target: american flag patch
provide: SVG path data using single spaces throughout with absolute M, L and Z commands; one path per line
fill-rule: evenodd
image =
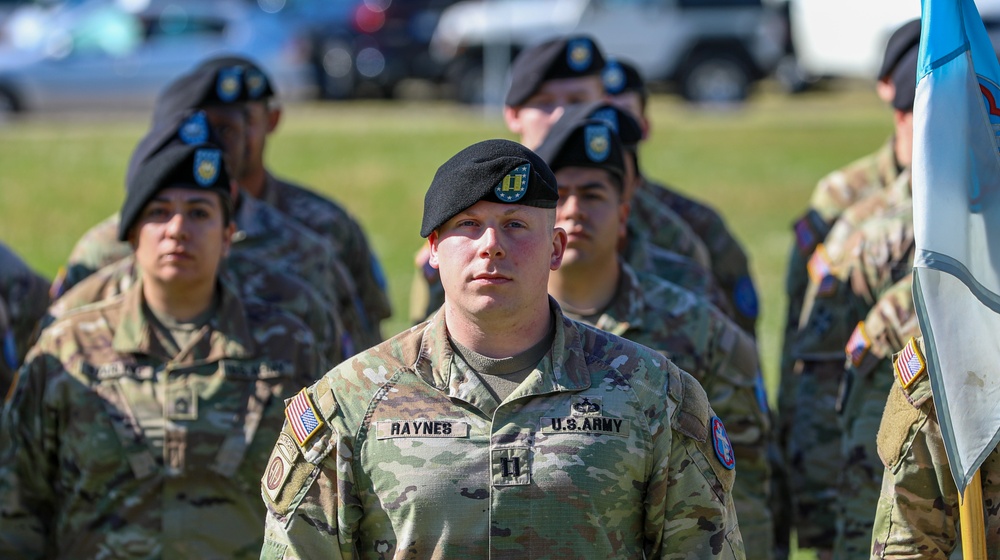
M 817 242 L 817 238 L 809 222 L 809 218 L 805 217 L 794 224 L 794 231 L 798 248 L 803 255 L 808 255 L 814 251 Z
M 302 389 L 289 403 L 286 408 L 285 413 L 293 434 L 300 447 L 304 447 L 308 441 L 324 424 L 323 420 L 319 417 L 312 404 L 306 389 Z
M 855 368 L 859 367 L 866 356 L 871 344 L 871 342 L 865 331 L 864 325 L 864 321 L 860 321 L 854 330 L 845 347 L 845 351 L 852 364 Z
M 924 359 L 920 352 L 915 339 L 911 337 L 905 347 L 896 356 L 894 362 L 894 367 L 895 373 L 900 384 L 904 389 L 909 387 L 926 369 Z
M 824 296 L 831 294 L 836 288 L 836 278 L 832 275 L 829 263 L 829 258 L 823 244 L 819 244 L 806 265 L 811 281 L 818 286 L 817 295 Z

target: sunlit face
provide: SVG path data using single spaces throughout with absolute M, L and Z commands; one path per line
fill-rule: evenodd
M 230 176 L 236 178 L 241 177 L 245 174 L 248 157 L 248 114 L 245 106 L 213 106 L 204 109 L 209 124 L 222 144 L 225 160 Z
M 567 107 L 601 100 L 604 96 L 603 84 L 598 76 L 586 76 L 582 77 L 546 80 L 536 93 L 518 107 L 505 107 L 505 120 L 510 131 L 520 136 L 521 144 L 533 149 L 540 145 L 551 128 L 561 117 Z
M 183 187 L 170 187 L 159 192 L 146 204 L 130 231 L 129 240 L 134 249 L 136 260 L 142 272 L 144 282 L 177 289 L 215 280 L 220 262 L 229 250 L 231 236 L 235 228 L 234 224 L 224 225 L 224 212 L 221 199 L 218 193 Z
M 912 164 L 913 145 L 913 115 L 912 111 L 904 111 L 894 110 L 895 136 L 895 155 L 898 164 L 902 166 L 907 167 Z
M 618 240 L 624 233 L 628 210 L 622 199 L 619 187 L 614 183 L 611 175 L 606 170 L 584 167 L 564 167 L 555 172 L 559 193 L 556 226 L 565 230 L 568 237 L 566 252 L 563 261 L 563 273 L 576 266 L 605 266 L 616 261 Z
M 490 317 L 515 316 L 547 299 L 547 285 L 549 272 L 558 268 L 565 248 L 565 232 L 553 227 L 553 210 L 520 205 L 480 201 L 457 215 L 441 226 L 429 236 L 430 264 L 439 271 L 445 293 L 447 313 L 456 313 L 482 320 Z

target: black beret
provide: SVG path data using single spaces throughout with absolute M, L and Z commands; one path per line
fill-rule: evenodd
M 274 95 L 271 82 L 258 65 L 243 57 L 231 56 L 220 56 L 203 61 L 191 71 L 182 75 L 167 85 L 157 98 L 154 109 L 153 119 L 154 123 L 168 116 L 186 110 L 219 105 L 241 104 L 250 101 L 264 100 Z
M 619 95 L 628 92 L 637 92 L 643 100 L 648 99 L 649 92 L 642 76 L 634 65 L 621 59 L 609 59 L 602 73 L 602 79 L 605 91 L 611 95 Z
M 624 150 L 621 140 L 608 122 L 603 120 L 589 119 L 568 121 L 563 117 L 553 127 L 536 151 L 549 165 L 554 172 L 564 167 L 584 167 L 604 169 L 621 180 L 625 173 Z
M 576 122 L 588 119 L 594 119 L 606 121 L 611 128 L 618 136 L 624 148 L 634 151 L 642 139 L 642 128 L 638 121 L 628 112 L 606 101 L 601 100 L 583 104 L 579 104 L 568 107 L 553 128 L 560 125 L 571 126 Z
M 511 82 L 505 100 L 505 105 L 513 107 L 520 106 L 536 93 L 543 83 L 548 80 L 598 75 L 605 66 L 605 59 L 600 49 L 591 37 L 583 35 L 574 35 L 552 39 L 526 49 L 518 54 L 512 64 L 510 75 Z
M 876 77 L 877 81 L 890 78 L 903 56 L 912 48 L 919 44 L 921 29 L 921 23 L 919 17 L 902 25 L 893 32 L 887 43 L 882 63 Z
M 435 230 L 456 215 L 480 201 L 517 204 L 542 208 L 555 208 L 558 196 L 555 177 L 545 161 L 527 147 L 509 140 L 493 139 L 477 143 L 462 150 L 439 167 L 425 196 L 421 235 L 426 238 Z
M 159 122 L 154 122 L 152 127 L 140 141 L 131 156 L 126 175 L 126 186 L 130 183 L 134 177 L 140 163 L 144 161 L 157 152 L 170 142 L 177 141 L 187 144 L 198 144 L 209 143 L 221 145 L 204 112 L 199 110 L 187 110 L 163 117 Z
M 895 92 L 892 102 L 893 108 L 900 111 L 909 112 L 913 110 L 915 96 L 918 50 L 915 45 L 901 57 L 892 74 L 892 80 Z
M 207 190 L 218 193 L 222 199 L 224 206 L 228 206 L 231 197 L 229 176 L 223 164 L 222 150 L 215 144 L 202 144 L 192 145 L 177 141 L 169 144 L 153 155 L 140 163 L 132 180 L 128 183 L 125 200 L 121 209 L 118 236 L 119 241 L 126 241 L 130 229 L 150 199 L 161 190 L 171 187 L 181 187 Z

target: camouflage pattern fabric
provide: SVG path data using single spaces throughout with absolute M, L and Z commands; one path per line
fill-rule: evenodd
M 36 273 L 12 250 L 4 244 L 0 242 L 0 308 L 3 316 L 0 320 L 0 397 L 6 394 L 13 380 L 13 375 L 25 357 L 37 337 L 38 325 L 48 306 L 50 285 L 48 280 Z
M 745 558 L 730 491 L 735 473 L 721 464 L 732 459 L 710 406 L 698 382 L 652 350 L 565 318 L 553 301 L 556 329 L 551 351 L 522 385 L 502 403 L 497 403 L 479 376 L 453 357 L 442 311 L 421 325 L 343 363 L 295 399 L 298 413 L 284 426 L 261 482 L 268 513 L 262 558 L 520 558 L 529 557 L 618 558 Z
M 837 533 L 833 558 L 845 560 L 868 557 L 871 546 L 871 531 L 883 476 L 883 466 L 877 452 L 876 436 L 893 379 L 892 355 L 901 350 L 908 340 L 920 335 L 912 297 L 912 275 L 907 275 L 882 295 L 849 340 L 847 347 L 847 372 L 841 392 L 840 419 L 843 432 L 842 451 L 843 462 L 838 483 L 837 504 Z
M 875 514 L 870 559 L 911 559 L 944 560 L 957 556 L 959 548 L 959 510 L 958 495 L 950 469 L 933 401 L 929 376 L 925 369 L 904 389 L 898 378 L 893 381 L 878 434 L 878 453 L 885 467 L 881 490 Z M 995 498 L 1000 492 L 1000 452 L 995 448 L 987 457 L 981 468 L 987 555 L 990 559 L 1000 557 L 1000 511 L 995 506 Z
M 630 202 L 630 212 L 628 218 L 628 226 L 631 231 L 642 235 L 651 244 L 690 258 L 707 269 L 712 270 L 711 254 L 704 241 L 698 236 L 687 222 L 673 210 L 659 201 L 650 190 L 640 188 L 635 191 Z
M 800 543 L 815 548 L 832 548 L 836 539 L 836 482 L 843 463 L 841 439 L 842 435 L 836 408 L 844 371 L 844 349 L 857 323 L 863 319 L 879 296 L 912 267 L 912 210 L 909 185 L 909 172 L 904 172 L 890 186 L 857 202 L 844 212 L 811 257 L 808 266 L 810 278 L 803 304 L 801 324 L 791 341 L 791 356 L 796 362 L 797 381 L 794 408 L 791 412 L 787 451 L 791 471 L 790 484 Z M 865 278 L 865 294 L 860 293 L 857 278 Z M 909 230 L 909 235 L 899 235 L 902 230 Z
M 378 343 L 380 337 L 360 306 L 355 284 L 346 268 L 336 255 L 332 247 L 310 230 L 265 203 L 244 194 L 234 218 L 238 230 L 233 238 L 232 254 L 238 253 L 267 267 L 300 277 L 323 297 L 339 314 L 355 348 L 359 350 Z M 66 274 L 61 286 L 60 295 L 72 287 L 71 276 L 78 281 L 99 269 L 131 254 L 132 248 L 126 243 L 117 241 L 118 214 L 115 214 L 93 227 L 78 241 L 65 268 Z
M 228 284 L 235 287 L 243 299 L 263 302 L 297 317 L 307 326 L 315 336 L 317 353 L 324 359 L 326 364 L 335 365 L 353 353 L 345 354 L 344 347 L 353 350 L 351 340 L 345 331 L 340 317 L 334 313 L 314 289 L 297 277 L 267 268 L 239 253 L 230 253 L 219 273 Z M 69 290 L 50 307 L 42 324 L 46 326 L 74 309 L 112 298 L 128 290 L 139 278 L 133 254 L 97 271 Z M 315 372 L 318 376 L 326 369 Z
M 759 312 L 759 303 L 746 252 L 732 234 L 720 214 L 712 207 L 683 195 L 675 189 L 643 177 L 638 190 L 650 192 L 659 202 L 672 210 L 691 227 L 692 231 L 703 241 L 709 253 L 713 276 L 729 301 L 736 323 L 752 336 L 756 336 L 756 325 Z
M 711 406 L 725 423 L 739 468 L 733 495 L 748 558 L 767 560 L 773 556 L 773 529 L 769 506 L 770 467 L 766 451 L 770 429 L 766 400 L 758 399 L 759 363 L 755 341 L 732 321 L 708 303 L 690 292 L 652 275 L 635 273 L 628 265 L 622 265 L 622 276 L 614 298 L 592 326 L 659 351 L 681 369 L 692 374 L 705 389 Z M 572 319 L 584 319 L 567 313 Z
M 265 515 L 254 492 L 284 418 L 282 402 L 313 378 L 317 363 L 312 333 L 296 318 L 268 307 L 240 301 L 230 289 L 222 287 L 216 315 L 199 332 L 196 340 L 172 358 L 163 354 L 165 348 L 144 315 L 140 282 L 123 295 L 68 315 L 45 330 L 23 366 L 10 401 L 4 407 L 0 433 L 0 558 L 258 558 Z
M 372 323 L 373 330 L 378 330 L 380 322 L 389 318 L 392 313 L 388 290 L 381 264 L 371 250 L 364 232 L 356 220 L 342 207 L 333 201 L 301 186 L 277 178 L 267 173 L 262 200 L 307 227 L 331 244 L 345 265 L 355 283 L 365 314 Z

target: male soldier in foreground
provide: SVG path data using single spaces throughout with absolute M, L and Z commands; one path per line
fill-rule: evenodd
M 35 272 L 15 253 L 7 246 L 0 241 L 0 399 L 4 396 L 13 381 L 13 376 L 35 339 L 39 322 L 44 315 L 49 302 L 49 282 Z
M 729 298 L 736 322 L 750 334 L 755 335 L 759 305 L 755 286 L 750 273 L 747 254 L 729 230 L 722 217 L 714 208 L 680 193 L 674 188 L 652 181 L 637 168 L 639 180 L 636 190 L 652 196 L 659 204 L 672 210 L 687 223 L 708 249 L 711 261 L 711 270 L 719 285 Z M 640 122 L 643 132 L 642 140 L 648 138 L 650 124 L 646 111 L 649 93 L 642 76 L 634 66 L 624 61 L 610 60 L 604 70 L 602 76 L 606 93 L 610 102 L 633 115 Z
M 546 292 L 548 274 L 561 264 L 567 234 L 554 226 L 557 195 L 554 175 L 537 155 L 514 141 L 490 140 L 467 147 L 439 168 L 426 195 L 421 234 L 429 240 L 431 264 L 439 269 L 447 300 L 431 320 L 347 361 L 290 401 L 287 421 L 262 478 L 262 493 L 269 512 L 262 558 L 497 557 L 680 558 L 745 558 L 730 493 L 733 479 L 731 446 L 699 383 L 654 351 L 566 318 Z
M 311 332 L 297 319 L 257 302 L 242 299 L 218 278 L 218 267 L 232 236 L 230 186 L 219 149 L 212 145 L 171 144 L 138 167 L 121 210 L 119 237 L 132 245 L 142 278 L 122 295 L 67 315 L 46 329 L 24 363 L 0 425 L 0 558 L 257 558 L 265 519 L 253 492 L 283 418 L 281 402 L 310 379 L 318 365 Z
M 555 173 L 559 195 L 555 225 L 567 232 L 568 240 L 562 263 L 549 277 L 549 293 L 568 316 L 661 352 L 684 371 L 689 372 L 703 385 L 713 408 L 726 420 L 739 472 L 733 493 L 748 558 L 767 560 L 773 556 L 773 531 L 769 509 L 770 470 L 766 453 L 770 420 L 756 398 L 755 383 L 758 373 L 758 360 L 754 340 L 720 311 L 688 291 L 648 273 L 634 270 L 618 254 L 617 241 L 625 227 L 628 209 L 623 200 L 625 151 L 618 137 L 605 121 L 572 119 L 569 112 L 555 125 L 537 151 Z

